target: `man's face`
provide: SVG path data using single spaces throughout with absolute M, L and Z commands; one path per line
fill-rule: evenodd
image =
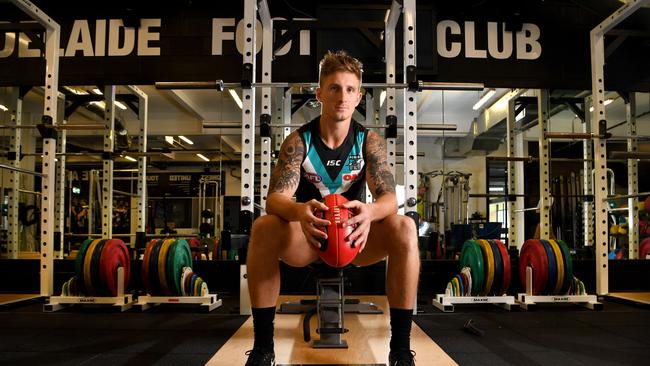
M 328 76 L 321 80 L 321 87 L 317 88 L 316 95 L 322 106 L 322 115 L 327 118 L 339 122 L 349 120 L 361 99 L 360 86 L 360 81 L 354 73 L 343 71 L 339 71 Z

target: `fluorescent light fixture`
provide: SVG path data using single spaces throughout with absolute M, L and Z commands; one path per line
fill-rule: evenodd
M 115 101 L 114 104 L 119 108 L 123 110 L 126 110 L 127 108 L 124 104 L 118 101 Z
M 97 95 L 103 95 L 102 91 L 100 89 L 96 88 L 92 89 L 92 92 Z
M 200 158 L 205 161 L 209 161 L 209 159 L 203 155 L 199 153 L 195 154 Z
M 185 142 L 190 145 L 193 145 L 194 144 L 193 141 L 188 138 L 184 136 L 179 135 L 178 137 Z
M 138 160 L 130 156 L 126 155 L 125 154 L 124 158 L 130 161 L 135 162 Z
M 165 136 L 165 140 L 168 144 L 173 145 L 174 145 L 174 140 L 172 136 Z
M 384 105 L 383 104 L 386 98 L 386 91 L 384 90 L 382 90 L 380 94 L 380 107 Z
M 608 99 L 606 99 L 603 103 L 604 106 L 606 106 L 610 104 L 615 100 L 610 98 Z M 592 112 L 594 111 L 594 107 L 592 107 L 594 106 L 590 107 L 589 111 Z
M 482 106 L 496 93 L 496 89 L 490 89 L 473 105 L 472 110 L 477 110 Z
M 5 106 L 1 104 L 0 105 L 0 110 L 4 111 L 8 111 L 8 108 Z
M 502 187 L 489 187 L 489 191 L 492 192 L 503 192 L 504 190 L 504 188 Z
M 240 109 L 244 108 L 243 107 L 242 101 L 237 92 L 235 89 L 229 89 L 229 92 L 231 96 Z
M 75 194 L 80 194 L 81 192 L 81 191 L 80 187 L 72 187 L 72 193 Z
M 384 23 L 387 23 L 390 16 L 390 10 L 391 12 L 390 7 L 388 10 L 387 8 L 384 19 Z
M 89 103 L 97 106 L 102 109 L 106 109 L 106 105 L 104 101 L 93 101 Z
M 89 93 L 84 90 L 81 90 L 73 88 L 68 86 L 65 86 L 63 87 L 74 94 L 79 95 L 88 95 Z
M 526 116 L 525 109 L 523 109 L 515 118 L 516 121 L 520 121 L 522 119 Z

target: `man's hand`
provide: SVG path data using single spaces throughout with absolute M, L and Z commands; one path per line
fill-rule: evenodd
M 349 235 L 348 239 L 360 247 L 359 252 L 363 251 L 367 241 L 373 217 L 372 206 L 356 200 L 343 203 L 342 206 L 350 210 L 354 213 L 354 217 L 346 221 L 343 225 L 356 225 L 355 230 Z
M 316 216 L 316 211 L 328 211 L 328 206 L 317 200 L 313 199 L 303 204 L 302 203 L 299 209 L 299 221 L 303 232 L 308 242 L 317 249 L 320 249 L 321 245 L 318 239 L 327 239 L 327 233 L 317 227 L 321 227 L 330 225 L 329 221 L 320 218 Z

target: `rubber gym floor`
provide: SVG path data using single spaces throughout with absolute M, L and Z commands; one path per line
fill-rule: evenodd
M 192 310 L 161 307 L 142 313 L 135 311 L 120 313 L 103 310 L 73 308 L 53 313 L 44 313 L 40 302 L 26 303 L 0 308 L 0 364 L 15 365 L 142 365 L 147 364 L 170 365 L 204 365 L 241 325 L 248 317 L 237 315 L 238 298 L 225 297 L 223 306 L 210 313 L 202 313 Z M 650 347 L 650 313 L 647 308 L 624 303 L 605 301 L 603 311 L 593 311 L 570 305 L 565 306 L 539 307 L 534 311 L 518 311 L 510 312 L 494 307 L 456 307 L 455 313 L 440 313 L 429 305 L 421 305 L 423 312 L 413 319 L 445 352 L 461 365 L 647 365 Z M 470 318 L 485 335 L 478 336 L 463 330 L 463 324 Z M 417 360 L 418 366 L 427 365 L 426 360 Z

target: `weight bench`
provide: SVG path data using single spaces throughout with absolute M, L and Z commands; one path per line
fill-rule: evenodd
M 303 321 L 303 337 L 306 343 L 311 341 L 310 329 L 310 320 L 316 314 L 319 322 L 316 331 L 320 336 L 320 340 L 314 340 L 312 348 L 348 348 L 347 342 L 341 336 L 349 330 L 344 327 L 344 313 L 373 314 L 380 314 L 384 313 L 372 302 L 362 302 L 358 299 L 344 299 L 344 270 L 339 268 L 333 268 L 322 262 L 315 262 L 310 265 L 312 271 L 316 272 L 317 284 L 317 298 L 313 300 L 304 299 L 297 302 L 283 302 L 277 312 L 281 314 L 305 314 Z

